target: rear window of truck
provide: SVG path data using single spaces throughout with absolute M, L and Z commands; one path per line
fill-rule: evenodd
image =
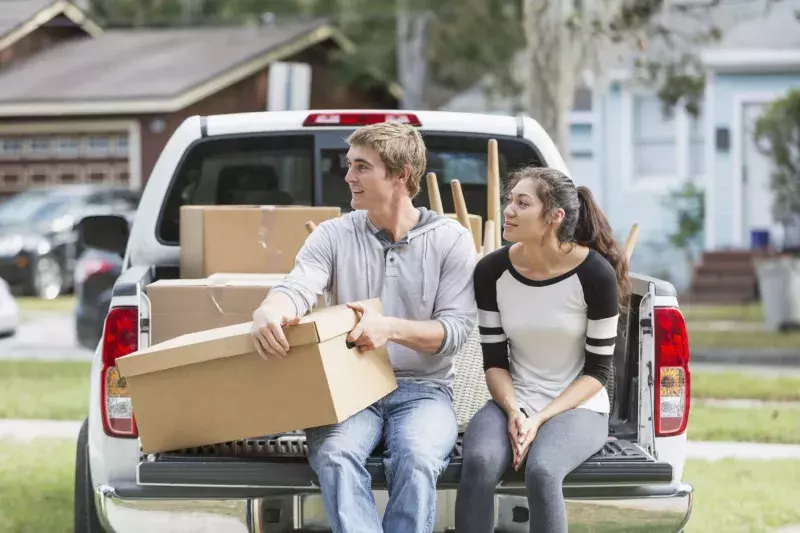
M 350 211 L 350 193 L 344 178 L 347 170 L 345 158 L 348 148 L 344 140 L 347 132 L 338 132 L 342 144 L 331 147 L 330 136 L 318 149 L 315 134 L 276 134 L 204 139 L 191 147 L 178 168 L 163 205 L 157 229 L 159 242 L 177 246 L 179 238 L 179 213 L 181 205 L 320 205 L 339 206 L 344 213 Z M 486 166 L 488 137 L 422 132 L 428 150 L 426 171 L 437 174 L 444 211 L 454 213 L 450 182 L 454 179 L 460 180 L 469 212 L 486 218 Z M 496 138 L 498 142 L 501 181 L 512 170 L 520 166 L 541 164 L 537 153 L 528 141 L 517 138 Z M 428 207 L 427 183 L 423 176 L 421 193 L 413 200 L 416 205 Z

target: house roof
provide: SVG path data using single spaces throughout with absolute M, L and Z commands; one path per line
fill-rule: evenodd
M 800 71 L 800 0 L 787 0 L 773 3 L 760 7 L 760 12 L 729 27 L 724 33 L 720 42 L 706 48 L 701 54 L 706 65 L 718 72 L 751 72 Z
M 80 27 L 90 35 L 99 35 L 103 30 L 96 24 L 79 8 L 71 0 L 0 0 L 0 50 L 4 49 L 46 23 L 59 16 L 65 17 Z
M 32 19 L 36 14 L 49 5 L 54 4 L 56 0 L 2 0 L 2 7 L 0 10 L 0 37 L 3 37 L 26 22 Z
M 317 43 L 332 39 L 345 49 L 352 46 L 326 21 L 317 20 L 266 26 L 169 29 L 109 30 L 96 37 L 76 39 L 40 53 L 23 62 L 0 73 L 0 116 L 19 115 L 168 112 L 183 108 L 261 70 L 270 63 L 295 54 Z

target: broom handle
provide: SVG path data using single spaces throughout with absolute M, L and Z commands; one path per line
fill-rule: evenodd
M 639 225 L 636 223 L 634 223 L 631 229 L 624 245 L 624 250 L 627 261 L 630 262 L 633 252 L 638 241 L 639 233 Z
M 502 242 L 501 227 L 499 222 L 500 212 L 500 183 L 499 168 L 498 145 L 496 139 L 490 139 L 488 142 L 487 175 L 487 220 L 492 220 L 495 233 L 493 241 L 494 246 L 499 247 Z
M 305 226 L 309 234 L 313 232 L 316 228 L 316 226 L 315 222 L 311 221 L 307 221 L 305 224 Z
M 495 224 L 493 220 L 487 220 L 484 225 L 483 251 L 483 255 L 487 255 L 496 249 L 494 240 L 495 234 Z
M 432 172 L 427 174 L 427 181 L 430 209 L 440 215 L 444 213 L 436 174 Z

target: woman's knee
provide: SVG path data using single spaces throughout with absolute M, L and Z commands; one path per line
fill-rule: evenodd
M 552 490 L 561 488 L 565 475 L 557 466 L 554 461 L 533 456 L 529 456 L 526 463 L 525 470 L 525 476 L 526 486 L 529 492 L 547 492 Z

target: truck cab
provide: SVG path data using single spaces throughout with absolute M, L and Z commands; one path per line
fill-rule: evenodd
M 487 219 L 486 174 L 488 139 L 497 139 L 501 177 L 520 165 L 549 166 L 571 175 L 555 145 L 538 123 L 529 117 L 424 111 L 328 110 L 254 113 L 188 117 L 173 134 L 158 159 L 143 192 L 133 224 L 107 216 L 86 221 L 81 233 L 94 247 L 119 253 L 124 267 L 115 284 L 109 310 L 91 368 L 90 411 L 78 438 L 75 493 L 75 531 L 196 531 L 275 532 L 326 530 L 327 523 L 317 480 L 306 459 L 305 435 L 300 431 L 155 454 L 142 453 L 128 387 L 116 368 L 116 359 L 150 345 L 150 317 L 146 286 L 159 279 L 180 278 L 180 206 L 185 205 L 331 205 L 349 211 L 349 191 L 344 179 L 347 135 L 359 126 L 385 120 L 404 121 L 420 129 L 428 150 L 428 170 L 438 177 L 445 212 L 455 212 L 449 188 L 451 179 L 460 180 L 469 212 Z M 683 531 L 693 506 L 693 487 L 683 480 L 690 398 L 689 351 L 686 329 L 675 289 L 667 282 L 632 272 L 633 295 L 629 311 L 620 318 L 613 377 L 607 385 L 612 407 L 606 447 L 567 476 L 564 485 L 571 531 Z M 435 532 L 454 531 L 453 509 L 461 467 L 461 436 L 469 420 L 487 398 L 477 329 L 456 358 L 455 401 L 461 432 L 448 467 L 439 480 Z M 496 488 L 497 508 L 496 531 L 529 531 L 523 473 L 510 471 Z M 388 500 L 379 449 L 367 463 L 379 509 Z M 426 180 L 415 203 L 427 206 Z M 581 176 L 571 176 L 580 185 Z

